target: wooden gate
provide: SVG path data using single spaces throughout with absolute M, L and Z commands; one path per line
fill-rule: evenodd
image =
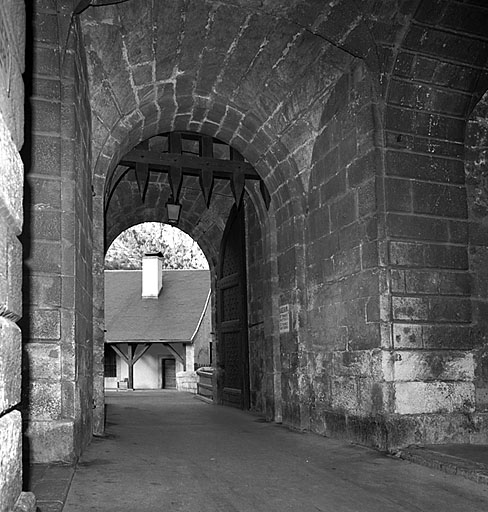
M 242 207 L 233 209 L 224 232 L 220 255 L 220 262 L 217 286 L 218 298 L 217 307 L 218 365 L 219 369 L 218 388 L 221 404 L 249 409 L 249 356 L 247 330 L 247 299 L 246 288 L 244 212 Z

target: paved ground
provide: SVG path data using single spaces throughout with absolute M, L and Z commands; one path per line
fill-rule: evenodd
M 75 469 L 73 466 L 51 464 L 53 465 L 41 464 L 32 465 L 29 470 L 24 472 L 24 488 L 34 493 L 36 500 L 37 512 L 61 512 L 63 508 Z
M 335 512 L 480 511 L 488 511 L 488 486 L 399 459 L 385 456 L 375 451 L 309 434 L 296 433 L 238 410 L 213 406 L 199 401 L 190 395 L 176 392 L 128 392 L 107 396 L 108 412 L 107 437 L 95 439 L 77 465 L 63 512 L 111 511 L 152 512 L 292 512 L 324 511 Z M 60 510 L 46 503 L 38 507 L 41 512 Z
M 434 445 L 419 447 L 413 446 L 402 450 L 398 455 L 405 460 L 413 462 L 454 475 L 462 476 L 476 482 L 488 485 L 488 446 L 484 445 L 478 445 L 454 444 L 452 445 Z

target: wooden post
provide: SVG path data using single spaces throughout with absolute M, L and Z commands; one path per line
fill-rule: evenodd
M 134 390 L 134 355 L 135 351 L 137 348 L 137 344 L 133 343 L 129 343 L 128 346 L 128 389 Z
M 138 348 L 139 343 L 128 343 L 128 353 L 129 354 L 125 355 L 117 344 L 112 344 L 111 346 L 120 357 L 127 363 L 128 367 L 128 389 L 134 390 L 134 365 L 146 352 L 150 348 L 152 344 L 150 343 L 145 343 L 140 353 L 136 356 L 137 346 Z

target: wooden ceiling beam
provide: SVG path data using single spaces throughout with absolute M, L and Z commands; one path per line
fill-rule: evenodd
M 212 169 L 214 178 L 221 179 L 232 179 L 234 172 L 244 172 L 245 179 L 260 180 L 260 177 L 251 164 L 244 161 L 228 160 L 174 153 L 162 153 L 155 151 L 137 149 L 133 149 L 124 156 L 119 163 L 119 165 L 135 168 L 137 164 L 147 164 L 151 171 L 168 172 L 170 167 L 181 167 L 184 174 L 189 175 L 200 176 L 200 170 L 207 168 Z

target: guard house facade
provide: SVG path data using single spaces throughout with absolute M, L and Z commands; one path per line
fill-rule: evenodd
M 197 376 L 195 371 L 198 367 L 209 366 L 212 337 L 211 329 L 210 278 L 208 270 L 163 270 L 161 254 L 144 256 L 141 270 L 105 270 L 105 389 L 176 389 L 196 393 Z

